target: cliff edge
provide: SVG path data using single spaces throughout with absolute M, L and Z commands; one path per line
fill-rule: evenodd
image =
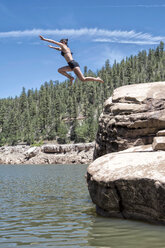
M 159 130 L 165 129 L 165 82 L 152 82 L 154 83 L 137 84 L 124 86 L 119 88 L 115 89 L 113 94 L 110 98 L 105 101 L 103 112 L 99 119 L 99 126 L 96 139 L 96 144 L 94 154 L 94 159 L 99 157 L 108 153 L 121 151 L 130 147 L 135 146 L 143 145 L 152 144 L 154 138 Z
M 165 224 L 165 82 L 150 83 L 124 86 L 116 89 L 111 97 L 105 102 L 103 112 L 100 117 L 95 149 L 94 154 L 94 160 L 89 166 L 87 170 L 87 180 L 89 192 L 93 202 L 96 206 L 97 213 L 103 216 L 112 217 L 118 217 L 126 219 L 131 219 L 144 220 L 155 223 Z

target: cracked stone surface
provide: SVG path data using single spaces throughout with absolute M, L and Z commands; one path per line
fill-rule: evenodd
M 94 154 L 94 159 L 106 154 L 113 152 L 117 152 L 134 146 L 138 146 L 143 145 L 152 144 L 154 138 L 159 131 L 165 129 L 165 82 L 154 82 L 152 83 L 138 84 L 122 86 L 114 90 L 113 96 L 105 101 L 104 106 L 103 112 L 99 119 L 99 125 L 96 140 L 96 144 Z
M 123 151 L 105 155 L 97 159 L 88 166 L 87 173 L 87 180 L 89 192 L 93 202 L 96 206 L 97 213 L 104 216 L 143 220 L 156 223 L 161 223 L 165 224 L 165 151 L 153 151 L 151 146 L 140 146 Z

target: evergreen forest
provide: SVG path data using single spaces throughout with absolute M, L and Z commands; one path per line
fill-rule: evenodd
M 165 58 L 164 44 L 162 41 L 155 49 L 143 50 L 139 52 L 136 56 L 131 56 L 124 59 L 118 64 L 115 60 L 111 67 L 109 60 L 105 61 L 105 65 L 101 69 L 94 73 L 86 67 L 84 67 L 84 75 L 89 76 L 100 77 L 104 80 L 104 84 L 96 82 L 81 82 L 76 78 L 72 86 L 70 86 L 68 80 L 60 83 L 56 81 L 45 82 L 39 89 L 27 89 L 23 88 L 20 97 L 0 99 L 0 146 L 7 145 L 27 144 L 31 145 L 36 144 L 42 144 L 43 141 L 53 141 L 62 144 L 68 143 L 89 142 L 94 141 L 96 135 L 98 123 L 98 119 L 102 111 L 104 102 L 112 93 L 115 88 L 125 85 L 132 84 L 161 81 L 165 81 Z

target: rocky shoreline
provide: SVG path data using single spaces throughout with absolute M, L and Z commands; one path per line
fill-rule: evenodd
M 0 164 L 55 164 L 88 164 L 92 162 L 93 160 L 93 154 L 95 145 L 94 141 L 93 143 L 88 143 L 68 144 L 64 145 L 50 144 L 44 145 L 40 147 L 32 147 L 25 145 L 10 146 L 6 146 L 0 147 Z

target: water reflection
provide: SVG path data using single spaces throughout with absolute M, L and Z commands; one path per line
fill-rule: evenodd
M 1 206 L 0 221 L 1 228 L 0 233 L 0 243 L 1 247 L 22 246 L 46 247 L 50 246 L 57 247 L 63 247 L 70 246 L 77 247 L 87 244 L 86 237 L 88 233 L 88 228 L 84 229 L 84 222 L 87 227 L 91 219 L 87 219 L 87 214 L 83 212 L 91 205 L 88 194 L 84 177 L 86 169 L 86 166 L 4 166 L 0 165 L 0 180 L 1 184 L 0 201 Z
M 112 218 L 106 218 L 97 216 L 91 224 L 91 228 L 88 234 L 88 245 L 91 247 L 111 247 L 116 248 L 120 247 L 125 248 L 165 248 L 165 238 L 164 234 L 165 228 L 164 226 L 158 226 L 136 221 L 124 220 Z

